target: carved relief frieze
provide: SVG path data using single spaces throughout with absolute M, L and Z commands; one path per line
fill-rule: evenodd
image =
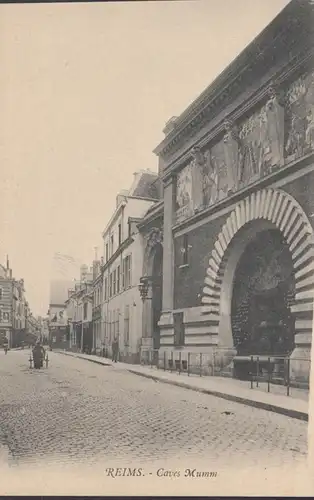
M 192 189 L 192 163 L 190 163 L 182 169 L 177 176 L 176 193 L 176 206 L 177 220 L 179 221 L 185 219 L 193 214 Z
M 227 196 L 228 187 L 227 172 L 227 168 L 225 160 L 223 140 L 222 140 L 209 149 L 203 151 L 195 147 L 191 152 L 191 162 L 181 170 L 177 177 L 177 186 L 176 199 L 177 207 L 176 218 L 177 222 L 184 220 Z
M 225 158 L 223 141 L 221 140 L 210 149 L 207 150 L 204 155 L 206 160 L 204 165 L 203 176 L 203 203 L 205 207 L 211 206 L 227 196 L 228 190 L 228 176 Z
M 314 149 L 314 71 L 309 74 L 305 74 L 300 77 L 289 86 L 286 91 L 286 96 L 285 103 L 286 107 L 285 126 L 285 157 L 291 157 L 298 158 Z
M 286 88 L 279 88 L 276 82 L 271 82 L 266 90 L 266 95 L 261 105 L 243 119 L 235 122 L 231 119 L 226 119 L 223 125 L 223 138 L 216 143 L 206 147 L 202 150 L 198 147 L 194 147 L 190 153 L 190 161 L 177 176 L 176 196 L 177 210 L 177 223 L 210 206 L 278 169 L 282 168 L 287 157 L 297 158 L 314 149 L 314 72 L 299 78 Z

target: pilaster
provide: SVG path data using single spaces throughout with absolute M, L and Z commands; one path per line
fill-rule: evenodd
M 163 240 L 163 280 L 162 303 L 162 311 L 173 311 L 174 280 L 174 248 L 172 231 L 175 209 L 175 178 L 171 176 L 164 184 L 164 217 Z

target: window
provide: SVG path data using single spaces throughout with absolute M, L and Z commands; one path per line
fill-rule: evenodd
M 117 274 L 116 279 L 117 284 L 116 286 L 117 290 L 116 290 L 118 294 L 120 291 L 120 264 L 117 268 Z
M 106 263 L 109 259 L 109 247 L 108 243 L 106 243 L 105 252 Z
M 110 252 L 110 256 L 112 256 L 114 252 L 114 237 L 115 236 L 111 235 L 110 242 L 110 247 L 111 245 Z
M 84 316 L 84 319 L 87 319 L 87 309 L 88 305 L 85 301 L 84 306 L 84 314 L 83 312 Z
M 123 264 L 123 287 L 126 289 L 130 287 L 131 287 L 132 282 L 131 281 L 131 255 L 129 255 L 124 259 Z
M 2 311 L 0 308 L 0 322 L 2 322 Z
M 105 278 L 104 283 L 104 299 L 106 302 L 107 298 L 107 294 L 108 280 L 109 279 Z
M 8 323 L 9 319 L 10 316 L 8 312 L 4 312 L 3 315 L 3 321 L 7 321 Z
M 113 297 L 112 296 L 112 288 L 113 278 L 112 273 L 110 273 L 109 280 L 109 298 Z
M 113 295 L 117 294 L 116 293 L 116 270 L 114 270 L 113 273 Z
M 129 305 L 127 305 L 125 306 L 124 319 L 124 341 L 125 345 L 129 345 Z
M 188 254 L 189 250 L 188 239 L 188 235 L 186 234 L 184 234 L 183 239 L 182 256 L 182 265 L 188 265 Z
M 120 247 L 122 240 L 122 227 L 120 223 L 118 226 L 118 243 Z
M 1 287 L 0 289 L 0 300 L 2 300 L 3 296 L 3 291 Z

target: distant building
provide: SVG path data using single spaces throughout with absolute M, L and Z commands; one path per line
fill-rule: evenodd
M 64 305 L 68 321 L 69 343 L 68 347 L 72 350 L 79 351 L 87 350 L 90 353 L 93 349 L 93 272 L 93 268 L 89 269 L 87 265 L 82 265 L 80 271 L 80 281 L 76 282 L 74 288 L 73 285 L 68 290 L 68 296 Z
M 27 335 L 30 329 L 28 322 L 30 311 L 29 306 L 25 298 L 24 279 L 16 280 L 13 276 L 8 259 L 6 266 L 0 265 L 0 344 L 7 342 L 10 347 L 16 347 L 21 345 L 27 341 Z
M 98 260 L 96 255 L 93 264 L 93 286 L 92 284 L 93 291 L 92 314 L 93 343 L 92 350 L 97 353 L 101 353 L 104 343 L 102 323 L 102 317 L 101 313 L 102 311 L 103 289 L 103 274 L 101 271 L 101 266 L 103 263 L 103 259 Z
M 56 348 L 67 348 L 69 345 L 68 321 L 66 316 L 65 305 L 66 301 L 68 298 L 68 291 L 73 285 L 73 281 L 67 280 L 53 280 L 50 284 L 50 298 L 48 315 L 49 327 L 49 343 Z

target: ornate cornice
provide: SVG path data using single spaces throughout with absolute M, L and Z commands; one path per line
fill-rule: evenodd
M 142 220 L 137 225 L 141 233 L 145 231 L 145 227 L 146 229 L 151 223 L 157 219 L 163 219 L 164 203 L 162 199 L 158 204 L 154 205 L 146 214 Z
M 160 145 L 155 149 L 155 153 L 166 158 L 179 148 L 181 143 L 188 137 L 195 136 L 199 130 L 203 128 L 206 122 L 211 121 L 238 96 L 243 92 L 243 88 L 252 82 L 253 74 L 255 81 L 259 81 L 260 76 L 265 74 L 270 68 L 280 64 L 284 55 L 288 56 L 290 65 L 292 52 L 297 52 L 296 44 L 306 50 L 311 43 L 309 32 L 314 31 L 311 25 L 310 6 L 308 1 L 293 0 L 265 29 L 213 82 L 176 121 L 176 128 L 167 135 Z
M 171 159 L 163 174 L 163 182 L 168 183 L 178 170 L 179 170 L 192 159 L 192 149 L 196 143 L 198 148 L 202 148 L 206 146 L 212 145 L 225 135 L 227 123 L 234 124 L 245 116 L 256 106 L 264 101 L 269 100 L 271 95 L 275 92 L 282 98 L 280 87 L 302 68 L 306 69 L 313 60 L 314 52 L 314 48 L 297 54 L 287 63 L 282 67 L 269 79 L 246 99 L 242 98 L 240 102 L 235 101 L 228 114 L 215 117 L 210 121 L 207 122 L 207 126 L 200 129 L 198 134 L 195 138 L 194 134 L 190 136 L 191 144 L 187 139 L 179 152 L 174 151 Z

